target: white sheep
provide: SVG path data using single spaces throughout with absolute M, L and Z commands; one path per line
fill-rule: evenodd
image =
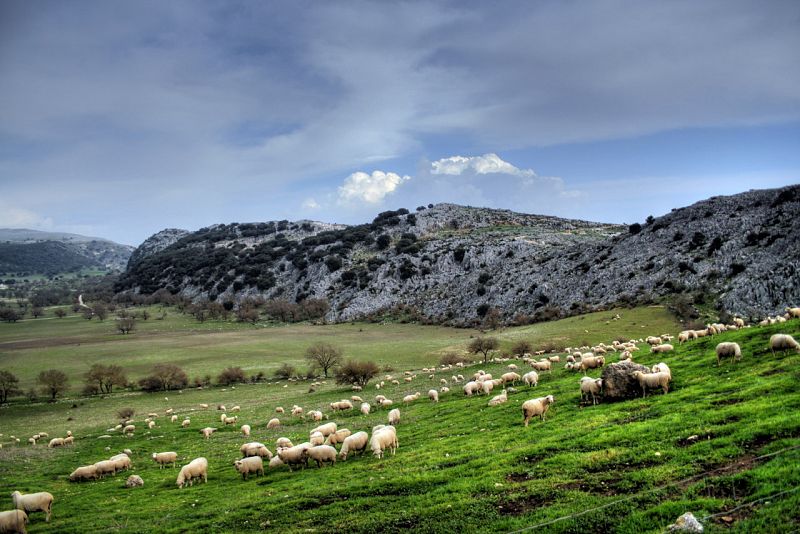
M 361 431 L 344 438 L 339 455 L 341 460 L 346 460 L 349 453 L 362 452 L 365 450 L 369 440 L 367 432 Z
M 592 404 L 598 404 L 597 397 L 600 395 L 602 387 L 602 378 L 595 379 L 591 377 L 585 376 L 581 378 L 580 382 L 581 400 L 587 399 L 591 396 Z
M 396 433 L 394 426 L 384 426 L 376 430 L 373 430 L 373 434 L 370 440 L 370 447 L 375 457 L 382 458 L 385 449 L 389 448 L 393 456 L 399 446 Z
M 276 448 L 280 449 L 281 448 L 289 448 L 293 446 L 292 441 L 285 437 L 281 437 L 276 440 Z
M 663 362 L 654 365 L 650 370 L 654 373 L 663 372 L 667 374 L 671 380 L 672 376 L 671 375 L 671 371 L 667 364 Z
M 791 335 L 785 334 L 775 334 L 770 337 L 769 343 L 773 356 L 776 350 L 785 352 L 792 349 L 800 353 L 800 344 Z
M 486 380 L 481 383 L 481 390 L 484 394 L 488 395 L 492 391 L 495 386 L 494 381 L 492 380 Z
M 173 451 L 167 451 L 169 452 L 152 453 L 152 459 L 158 464 L 160 469 L 163 469 L 166 464 L 172 464 L 172 468 L 177 466 L 177 453 Z
M 437 390 L 433 389 L 432 389 L 428 391 L 428 395 L 429 399 L 433 402 L 438 403 L 439 399 L 439 394 Z
M 281 467 L 279 466 L 285 465 L 284 464 L 280 457 L 276 455 L 272 458 L 269 461 L 268 467 L 271 469 Z
M 27 531 L 25 525 L 27 524 L 28 520 L 27 514 L 21 510 L 11 510 L 9 511 L 4 511 L 0 512 L 0 532 L 5 533 L 20 533 L 25 534 Z
M 327 440 L 323 443 L 329 445 L 334 446 L 341 443 L 348 437 L 351 435 L 351 431 L 345 428 L 344 429 L 340 429 L 333 433 L 329 435 Z
M 651 346 L 651 353 L 664 353 L 669 352 L 674 350 L 674 349 L 673 345 L 669 344 L 658 344 L 660 345 Z
M 552 362 L 546 359 L 538 361 L 535 361 L 530 364 L 532 368 L 538 371 L 547 371 L 552 372 Z
M 369 403 L 367 402 L 363 402 L 360 407 L 360 412 L 364 415 L 369 415 L 371 407 Z
M 513 385 L 517 381 L 521 379 L 520 375 L 515 372 L 509 372 L 504 374 L 500 377 L 504 385 L 510 383 Z
M 28 515 L 32 512 L 39 511 L 46 513 L 46 522 L 50 522 L 53 501 L 54 501 L 53 495 L 47 492 L 40 492 L 28 494 L 23 494 L 18 491 L 14 491 L 11 495 L 14 508 L 18 510 L 22 510 Z
M 488 406 L 492 407 L 497 406 L 506 402 L 507 402 L 507 390 L 503 388 L 502 394 L 495 396 L 488 402 Z
M 420 395 L 417 391 L 417 393 L 410 395 L 406 395 L 403 399 L 403 403 L 407 405 L 411 403 L 419 398 Z
M 273 456 L 270 450 L 263 444 L 259 442 L 250 442 L 243 444 L 240 448 L 240 452 L 243 457 L 250 457 L 254 456 L 270 458 Z
M 135 432 L 135 425 L 129 424 L 130 425 L 126 425 L 123 430 L 123 434 L 131 434 Z
M 578 368 L 582 371 L 589 369 L 597 368 L 605 366 L 605 359 L 603 356 L 583 355 L 579 363 Z
M 440 392 L 444 394 L 449 393 L 450 390 L 449 387 L 443 386 L 440 388 Z
M 337 424 L 334 422 L 330 422 L 316 427 L 309 432 L 312 434 L 315 432 L 319 432 L 325 437 L 337 431 Z
M 186 418 L 188 419 L 184 419 L 181 424 L 182 428 L 187 428 L 189 427 L 191 423 L 190 419 Z
M 475 393 L 479 392 L 481 387 L 480 383 L 475 381 L 471 381 L 466 383 L 463 387 L 464 394 L 467 396 L 471 396 Z
M 48 448 L 53 448 L 63 446 L 65 445 L 64 440 L 64 438 L 52 438 L 48 444 Z
M 287 465 L 291 471 L 292 465 L 299 464 L 305 465 L 307 461 L 306 451 L 313 446 L 307 442 L 288 448 L 283 448 L 278 451 L 278 455 L 283 463 Z
M 201 434 L 203 435 L 206 440 L 210 438 L 213 433 L 218 429 L 215 429 L 217 428 L 207 427 L 200 430 Z
M 399 424 L 400 420 L 400 410 L 396 408 L 392 410 L 391 410 L 388 415 L 388 423 L 393 426 Z
M 275 408 L 275 412 L 279 414 L 283 414 L 284 412 L 284 408 L 279 406 Z
M 354 395 L 352 396 L 351 397 L 351 401 L 354 402 L 359 402 L 359 403 L 363 402 L 363 400 L 360 396 Z
M 236 405 L 237 406 L 233 406 L 230 411 L 233 412 L 239 412 L 241 410 L 240 406 Z
M 524 426 L 527 427 L 531 418 L 535 416 L 540 416 L 541 421 L 545 421 L 545 415 L 549 408 L 550 404 L 554 403 L 554 395 L 547 395 L 549 396 L 528 400 L 523 403 L 522 408 L 524 419 Z
M 97 469 L 94 465 L 88 465 L 79 467 L 72 472 L 69 476 L 69 480 L 73 482 L 85 480 L 94 480 L 100 477 L 99 476 Z
M 153 429 L 156 425 L 155 421 L 150 421 L 148 424 L 148 429 Z
M 176 423 L 178 420 L 178 416 L 173 414 L 170 419 L 171 421 L 171 423 Z
M 107 474 L 115 474 L 117 469 L 114 461 L 108 460 L 104 460 L 95 463 L 94 466 L 98 475 L 102 478 Z
M 317 431 L 318 432 L 312 432 L 310 435 L 309 442 L 310 442 L 312 446 L 316 446 L 321 445 L 325 442 L 325 438 L 322 433 Z
M 124 470 L 129 470 L 131 467 L 131 460 L 126 454 L 122 453 L 114 456 L 108 459 L 114 463 L 115 473 Z
M 264 476 L 264 470 L 262 458 L 258 456 L 253 456 L 234 461 L 234 468 L 241 474 L 243 479 L 247 480 L 249 474 L 254 473 L 258 476 Z
M 334 465 L 336 461 L 337 452 L 334 447 L 327 445 L 318 445 L 310 448 L 306 450 L 307 457 L 313 460 L 317 463 L 318 467 L 322 467 L 324 462 L 329 462 Z
M 240 429 L 243 435 L 246 436 L 250 436 L 251 430 L 251 429 L 250 425 L 245 424 L 243 425 L 242 425 Z
M 643 394 L 643 398 L 646 397 L 646 389 L 654 389 L 661 388 L 665 394 L 668 393 L 669 387 L 669 382 L 671 378 L 670 374 L 665 372 L 649 373 L 643 373 L 640 371 L 635 371 L 632 376 L 636 380 L 637 380 L 642 388 Z
M 280 427 L 280 420 L 277 418 L 271 418 L 267 425 L 267 429 L 274 429 Z
M 235 416 L 231 417 L 225 417 L 222 422 L 226 425 L 232 425 L 236 424 L 238 420 L 238 416 Z
M 306 414 L 308 418 L 309 418 L 313 421 L 317 422 L 322 420 L 324 416 L 324 415 L 321 411 L 315 410 L 311 410 Z
M 186 484 L 192 487 L 194 479 L 202 479 L 204 483 L 207 483 L 207 477 L 208 463 L 207 459 L 203 457 L 200 457 L 193 460 L 188 464 L 182 467 L 176 480 L 177 486 L 182 489 Z

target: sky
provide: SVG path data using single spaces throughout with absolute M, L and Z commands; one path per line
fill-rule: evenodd
M 632 223 L 711 196 L 800 183 L 800 2 L 771 0 L 567 1 L 560 0 L 424 2 L 98 1 L 6 1 L 0 2 L 0 226 L 83 233 L 135 245 L 163 228 L 196 229 L 218 223 L 309 219 L 350 224 L 370 222 L 379 211 L 446 202 L 617 223 Z

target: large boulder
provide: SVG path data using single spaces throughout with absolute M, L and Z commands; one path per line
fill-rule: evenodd
M 624 360 L 604 367 L 601 377 L 603 381 L 603 400 L 614 400 L 634 398 L 641 396 L 642 392 L 638 381 L 633 378 L 633 372 L 640 371 L 647 374 L 651 371 L 645 366 L 628 360 Z

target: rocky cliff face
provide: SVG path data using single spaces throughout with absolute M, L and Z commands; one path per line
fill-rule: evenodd
M 404 210 L 382 213 L 370 224 L 349 227 L 308 221 L 218 225 L 191 233 L 149 238 L 135 253 L 117 289 L 150 292 L 165 287 L 195 299 L 240 300 L 251 296 L 298 301 L 308 298 L 325 298 L 331 303 L 330 320 L 348 320 L 400 305 L 412 308 L 428 320 L 466 325 L 480 320 L 491 307 L 499 310 L 506 321 L 520 314 L 545 318 L 618 302 L 646 302 L 678 294 L 701 293 L 717 300 L 718 306 L 731 312 L 757 316 L 782 310 L 785 305 L 800 303 L 800 275 L 796 267 L 800 244 L 796 214 L 800 205 L 800 185 L 776 190 L 753 191 L 729 197 L 714 197 L 638 226 L 628 227 L 486 209 L 440 204 L 411 214 Z

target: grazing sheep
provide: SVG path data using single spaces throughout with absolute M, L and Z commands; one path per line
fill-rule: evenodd
M 181 424 L 182 428 L 187 428 L 189 427 L 191 423 L 190 419 L 186 418 Z
M 507 390 L 504 388 L 501 394 L 494 397 L 488 402 L 488 406 L 492 407 L 497 406 L 506 402 L 507 402 Z
M 319 445 L 307 449 L 306 453 L 307 457 L 313 460 L 317 463 L 318 467 L 322 467 L 324 462 L 329 462 L 333 465 L 336 461 L 337 451 L 333 446 L 325 445 Z
M 65 441 L 64 438 L 52 438 L 48 444 L 48 448 L 53 448 L 63 446 L 65 445 Z
M 283 414 L 284 412 L 284 408 L 279 406 L 275 408 L 275 412 L 279 414 Z
M 412 395 L 406 395 L 403 399 L 403 403 L 407 405 L 416 400 L 419 398 L 420 394 L 418 392 Z
M 388 423 L 393 426 L 397 425 L 400 421 L 400 413 L 399 409 L 395 408 L 395 409 L 391 410 L 388 415 Z
M 330 403 L 329 405 L 332 411 L 352 410 L 353 406 L 351 402 L 347 400 L 342 400 L 342 401 Z
M 335 422 L 331 422 L 319 426 L 311 430 L 310 433 L 319 432 L 325 437 L 337 431 L 337 425 Z
M 363 400 L 360 396 L 354 395 L 352 396 L 351 397 L 351 401 L 354 402 L 363 402 Z
M 64 438 L 64 446 L 69 446 L 73 444 L 74 442 L 74 437 L 72 436 L 68 436 Z
M 73 482 L 85 480 L 96 480 L 99 476 L 97 469 L 94 465 L 89 465 L 87 466 L 82 466 L 73 471 L 69 476 L 69 480 Z
M 501 377 L 502 383 L 505 384 L 511 383 L 513 385 L 517 381 L 521 379 L 520 375 L 514 372 L 504 373 Z
M 658 344 L 660 345 L 651 346 L 651 353 L 665 353 L 674 350 L 673 346 L 670 344 Z
M 250 457 L 254 456 L 270 458 L 273 456 L 271 452 L 265 445 L 259 442 L 251 442 L 243 444 L 240 448 L 240 451 L 243 458 L 246 457 Z
M 199 405 L 202 410 L 205 410 L 209 409 L 209 405 L 204 403 L 203 403 Z
M 305 466 L 307 462 L 307 458 L 306 451 L 313 446 L 307 442 L 292 447 L 280 449 L 278 455 L 283 463 L 287 465 L 291 469 L 293 465 L 298 464 Z
M 559 363 L 560 361 L 560 357 L 559 355 L 555 355 L 547 358 L 551 363 Z
M 787 314 L 790 318 L 800 318 L 800 307 L 786 307 L 785 310 Z
M 547 371 L 552 372 L 552 364 L 549 360 L 545 359 L 539 361 L 531 362 L 531 367 L 538 371 Z
M 258 476 L 264 476 L 264 470 L 262 458 L 257 456 L 252 457 L 247 457 L 240 460 L 236 460 L 234 463 L 235 469 L 241 474 L 243 479 L 247 480 L 249 474 L 254 473 Z
M 273 418 L 268 422 L 267 427 L 267 429 L 274 429 L 279 427 L 280 425 L 280 420 L 277 418 Z
M 303 408 L 295 405 L 292 409 L 291 411 L 291 415 L 296 416 L 302 416 L 303 414 Z
M 647 373 L 643 373 L 640 371 L 635 371 L 632 376 L 637 380 L 642 388 L 643 394 L 643 398 L 646 397 L 646 389 L 654 389 L 661 388 L 665 394 L 668 393 L 669 387 L 669 382 L 671 378 L 670 374 L 665 372 Z
M 138 475 L 130 475 L 127 479 L 125 485 L 126 488 L 143 487 L 144 483 L 143 479 Z
M 280 457 L 276 455 L 277 456 L 275 456 L 269 460 L 268 466 L 270 469 L 277 468 L 283 465 L 285 465 L 284 464 Z
M 583 355 L 578 366 L 578 370 L 584 371 L 588 369 L 603 367 L 605 363 L 605 358 L 602 356 L 589 356 Z
M 218 404 L 217 409 L 219 411 L 225 412 L 227 411 L 225 405 Z
M 155 421 L 150 421 L 148 424 L 148 429 L 153 429 L 156 425 Z
M 177 453 L 172 451 L 167 452 L 155 453 L 152 454 L 152 459 L 158 464 L 160 469 L 163 469 L 166 464 L 172 464 L 172 468 L 177 466 Z
M 233 416 L 235 417 L 225 417 L 223 421 L 225 425 L 232 425 L 236 424 L 238 420 L 238 416 Z
M 660 363 L 654 365 L 651 370 L 654 373 L 663 372 L 667 374 L 671 381 L 671 371 L 669 367 L 664 362 L 660 362 Z
M 18 533 L 25 534 L 27 531 L 25 525 L 27 524 L 28 520 L 27 514 L 21 510 L 12 510 L 8 511 L 4 511 L 0 512 L 0 533 Z
M 549 408 L 550 404 L 554 403 L 554 399 L 553 395 L 547 395 L 549 396 L 528 400 L 523 403 L 522 408 L 524 419 L 524 426 L 527 427 L 531 418 L 535 416 L 540 416 L 541 421 L 545 421 L 545 415 Z
M 363 402 L 360 407 L 360 412 L 364 415 L 369 415 L 371 407 L 369 403 L 365 402 Z
M 379 405 L 383 408 L 387 408 L 392 406 L 393 405 L 393 401 L 390 399 L 386 399 L 379 403 Z
M 312 446 L 317 446 L 322 445 L 325 441 L 325 437 L 322 433 L 317 431 L 318 432 L 312 432 L 310 436 L 309 440 Z
M 239 412 L 240 410 L 240 406 L 236 405 L 237 406 L 233 406 L 230 411 L 233 412 Z
M 493 380 L 486 380 L 481 383 L 481 390 L 484 394 L 488 395 L 493 389 L 495 385 Z
M 769 343 L 773 356 L 776 351 L 780 351 L 785 352 L 792 349 L 800 353 L 800 344 L 791 335 L 785 334 L 775 334 L 770 337 Z
M 350 453 L 361 452 L 365 450 L 368 443 L 368 433 L 361 431 L 347 437 L 346 437 L 342 443 L 340 454 L 339 452 L 340 459 L 344 461 Z
M 94 466 L 98 475 L 101 478 L 107 474 L 112 474 L 112 475 L 116 473 L 116 465 L 114 461 L 108 460 L 104 460 L 95 463 Z
M 131 467 L 131 460 L 125 453 L 117 455 L 109 459 L 114 465 L 115 473 L 124 470 L 129 470 Z
M 602 379 L 596 379 L 586 376 L 581 378 L 580 382 L 581 400 L 587 400 L 591 395 L 592 404 L 594 405 L 598 404 L 597 397 L 600 395 L 602 387 Z
M 181 489 L 187 484 L 192 487 L 194 479 L 202 479 L 204 483 L 207 483 L 207 477 L 208 463 L 207 459 L 203 457 L 200 457 L 193 460 L 188 464 L 182 467 L 176 480 L 177 486 Z
M 205 439 L 210 439 L 211 435 L 217 430 L 216 428 L 208 427 L 207 427 L 200 430 L 201 434 L 203 435 Z
M 280 449 L 281 448 L 289 448 L 293 446 L 292 441 L 285 437 L 281 437 L 276 440 L 276 448 Z
M 53 495 L 47 492 L 40 492 L 28 494 L 23 494 L 18 491 L 13 491 L 11 495 L 14 508 L 18 510 L 22 510 L 28 514 L 36 511 L 40 511 L 46 513 L 46 522 L 50 522 L 53 500 Z
M 441 393 L 445 394 L 448 393 L 449 393 L 450 389 L 448 387 L 444 386 L 443 385 L 440 389 Z
M 311 419 L 313 421 L 317 422 L 322 420 L 324 416 L 322 412 L 316 410 L 312 410 L 307 413 L 307 417 Z
M 135 425 L 126 425 L 123 430 L 123 434 L 132 434 L 134 431 L 135 433 Z
M 663 341 L 661 337 L 655 336 L 648 336 L 645 341 L 648 345 L 652 346 L 661 345 Z
M 439 399 L 439 395 L 437 390 L 433 389 L 432 389 L 428 391 L 428 396 L 431 401 L 434 402 L 438 403 Z
M 538 373 L 535 371 L 530 371 L 524 374 L 522 378 L 523 382 L 530 387 L 531 386 L 536 386 L 538 383 Z
M 171 423 L 176 423 L 178 420 L 178 416 L 176 415 L 172 415 L 171 418 Z
M 463 387 L 464 394 L 467 396 L 471 396 L 475 393 L 479 392 L 481 387 L 479 383 L 475 381 L 471 381 L 466 383 Z
M 370 447 L 374 456 L 380 459 L 383 455 L 385 449 L 389 448 L 393 456 L 399 446 L 396 433 L 394 426 L 384 426 L 374 431 L 370 443 Z
M 244 424 L 246 425 L 242 425 L 240 429 L 243 435 L 246 436 L 250 436 L 251 430 L 251 429 L 250 425 Z
M 345 439 L 351 435 L 351 431 L 345 428 L 337 430 L 335 433 L 329 435 L 325 443 L 325 444 L 333 446 L 342 443 Z

